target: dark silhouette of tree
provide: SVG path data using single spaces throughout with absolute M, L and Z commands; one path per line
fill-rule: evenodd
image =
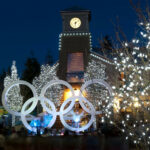
M 32 83 L 33 78 L 39 75 L 40 71 L 40 65 L 37 60 L 36 58 L 32 57 L 33 58 L 28 58 L 25 64 L 25 70 L 24 70 L 22 75 L 22 79 L 27 81 L 31 83 Z
M 40 72 L 40 65 L 35 57 L 32 55 L 32 57 L 28 58 L 27 59 L 25 64 L 25 68 L 22 74 L 22 80 L 24 80 L 30 83 L 32 83 L 32 82 L 34 78 L 34 77 L 39 76 Z M 24 100 L 26 100 L 32 97 L 33 94 L 32 93 L 30 89 L 24 86 L 22 86 L 21 89 L 21 94 L 24 96 Z
M 4 79 L 8 73 L 9 75 L 10 73 L 10 67 L 8 67 L 8 71 L 7 72 L 3 69 L 1 73 L 0 74 L 0 97 L 2 97 L 2 93 L 4 89 Z M 2 100 L 0 100 L 0 105 L 2 105 Z
M 9 66 L 6 73 L 7 75 L 11 75 L 11 67 Z
M 106 58 L 112 59 L 113 56 L 115 52 L 114 49 L 113 43 L 109 36 L 107 35 L 105 36 L 101 39 L 99 41 L 99 46 L 101 47 L 94 47 L 93 50 L 94 52 L 98 53 L 103 56 L 108 57 Z
M 101 40 L 100 41 L 100 45 L 102 49 L 108 50 L 112 50 L 113 48 L 112 42 L 107 34 L 106 36 L 103 36 L 105 37 Z
M 53 65 L 54 61 L 53 60 L 53 55 L 52 57 L 51 53 L 49 49 L 48 51 L 45 58 L 45 64 Z

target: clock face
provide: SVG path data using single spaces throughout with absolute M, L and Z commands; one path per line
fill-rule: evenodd
M 79 18 L 75 17 L 76 18 L 72 18 L 70 21 L 70 26 L 75 29 L 79 28 L 81 25 L 81 20 Z

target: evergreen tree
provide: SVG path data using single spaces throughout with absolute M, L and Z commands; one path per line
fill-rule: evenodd
M 6 77 L 6 73 L 4 69 L 3 69 L 2 73 L 0 75 L 0 97 L 2 97 L 2 93 L 4 88 L 4 78 Z M 0 101 L 0 105 L 2 105 L 2 101 Z
M 33 58 L 28 58 L 25 64 L 25 70 L 24 70 L 22 75 L 22 79 L 29 82 L 30 83 L 32 83 L 33 78 L 39 75 L 40 71 L 40 65 L 37 60 L 36 58 L 32 57 Z
M 84 75 L 84 80 L 86 81 L 94 79 L 101 79 L 105 80 L 107 79 L 106 72 L 105 73 L 106 66 L 99 61 L 93 60 L 94 59 L 90 60 L 86 69 L 86 71 Z M 96 109 L 97 106 L 101 106 L 102 100 L 105 100 L 105 95 L 104 97 L 105 93 L 104 95 L 105 91 L 103 87 L 98 84 L 94 84 L 90 86 L 87 89 L 87 96 L 89 100 L 90 101 L 92 102 Z
M 7 100 L 7 104 L 10 109 L 14 111 L 20 111 L 23 103 L 23 98 L 20 93 L 20 88 L 19 86 L 20 85 L 16 86 L 10 89 L 9 93 L 8 91 Z M 7 75 L 4 80 L 4 87 L 8 87 L 9 85 L 15 81 L 19 80 L 17 72 L 16 63 L 14 60 L 11 68 L 11 75 Z M 12 126 L 16 125 L 15 124 L 15 116 L 13 116 L 12 119 Z
M 37 60 L 37 59 L 32 56 L 31 58 L 28 58 L 25 64 L 25 70 L 23 72 L 22 76 L 22 80 L 24 80 L 30 83 L 32 83 L 33 79 L 39 75 L 40 71 L 40 65 Z M 21 88 L 21 92 L 24 97 L 24 100 L 26 100 L 32 97 L 33 95 L 30 89 L 25 86 L 22 86 Z
M 49 49 L 45 58 L 45 64 L 53 65 L 54 61 L 53 62 L 53 57 L 50 52 L 50 51 Z
M 93 105 L 97 111 L 102 111 L 103 117 L 102 116 L 102 121 L 103 123 L 105 119 L 106 121 L 106 117 L 110 119 L 111 111 L 107 106 L 109 105 L 109 98 L 110 100 L 109 94 L 106 88 L 103 86 L 99 84 L 92 84 L 86 88 L 85 91 L 86 94 L 85 95 L 87 98 Z M 106 71 L 105 73 L 106 66 L 103 64 L 98 60 L 91 59 L 89 62 L 84 75 L 84 80 L 86 81 L 96 79 L 100 79 L 107 80 Z M 95 123 L 96 125 L 96 121 L 95 119 Z M 105 113 L 105 117 L 104 115 Z
M 41 71 L 39 77 L 35 77 L 33 81 L 33 84 L 36 89 L 39 95 L 41 93 L 41 89 L 49 82 L 52 80 L 57 80 L 58 78 L 56 74 L 56 69 L 54 67 L 56 66 L 51 67 L 51 66 L 47 64 L 48 65 L 42 65 L 41 67 Z M 51 86 L 46 92 L 45 96 L 50 99 L 50 100 L 54 102 L 55 106 L 59 106 L 60 105 L 60 101 L 63 93 L 63 87 L 62 89 L 61 85 L 53 85 L 55 86 Z

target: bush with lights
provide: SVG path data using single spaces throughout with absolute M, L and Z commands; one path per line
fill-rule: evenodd
M 137 38 L 133 38 L 131 42 L 121 42 L 121 47 L 118 51 L 118 55 L 114 59 L 114 64 L 116 65 L 116 69 L 120 72 L 121 76 L 121 81 L 119 86 L 117 87 L 113 86 L 114 93 L 117 98 L 121 100 L 119 102 L 120 104 L 120 110 L 119 108 L 120 117 L 116 122 L 116 123 L 121 130 L 126 136 L 126 140 L 131 140 L 134 144 L 138 144 L 144 146 L 145 146 L 150 143 L 150 131 L 149 127 L 150 123 L 150 116 L 149 118 L 150 112 L 150 27 L 149 16 L 145 17 L 143 14 L 141 18 L 140 16 L 139 31 L 137 35 Z

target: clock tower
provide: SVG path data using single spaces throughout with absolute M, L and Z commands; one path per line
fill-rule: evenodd
M 90 51 L 91 47 L 92 49 L 91 42 L 91 34 L 89 31 L 89 23 L 91 16 L 91 14 L 89 10 L 85 10 L 77 7 L 71 7 L 73 8 L 66 9 L 62 11 L 61 10 L 62 22 L 62 32 L 59 36 L 59 68 L 57 73 L 59 78 L 63 80 L 65 80 L 71 83 L 82 83 L 85 70 L 88 62 L 88 58 Z
M 61 10 L 62 21 L 63 33 L 69 33 L 67 32 L 71 33 L 78 32 L 84 33 L 85 32 L 89 32 L 89 22 L 91 17 L 90 12 L 89 10 L 85 10 L 81 8 L 75 7 L 71 7 L 73 8 L 66 9 L 62 11 Z

